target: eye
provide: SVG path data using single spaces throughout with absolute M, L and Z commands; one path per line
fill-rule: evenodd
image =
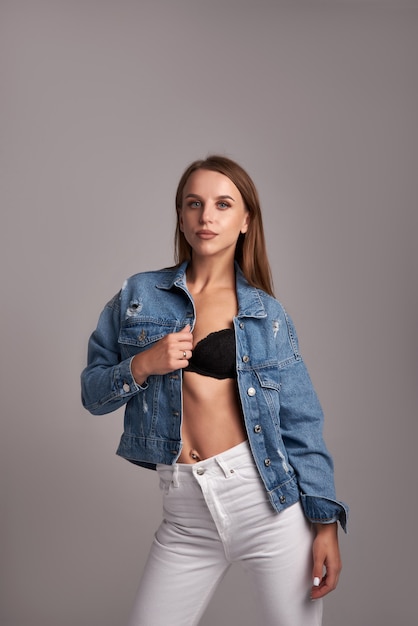
M 218 208 L 223 210 L 229 208 L 230 204 L 224 201 L 220 201 L 218 204 Z
M 193 200 L 195 201 L 192 201 L 187 205 L 191 208 L 200 208 L 201 206 L 201 202 L 197 200 Z

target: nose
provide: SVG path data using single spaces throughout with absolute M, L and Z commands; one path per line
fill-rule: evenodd
M 204 203 L 206 204 L 202 205 L 200 216 L 200 223 L 203 224 L 212 222 L 213 220 L 214 207 L 209 203 Z

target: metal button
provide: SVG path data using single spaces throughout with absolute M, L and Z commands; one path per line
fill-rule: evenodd
M 279 499 L 280 503 L 283 504 L 286 502 L 286 497 L 283 495 L 281 495 Z
M 205 472 L 204 468 L 198 468 L 196 471 L 196 473 L 200 476 L 204 474 Z
M 245 355 L 242 357 L 242 361 L 245 363 L 248 363 L 250 359 L 251 358 L 247 355 Z
M 247 394 L 251 397 L 256 395 L 256 391 L 253 387 L 250 387 L 249 389 L 248 387 Z
M 242 329 L 244 328 L 244 324 L 242 321 L 239 325 L 239 328 Z
M 262 429 L 260 425 L 256 425 L 254 428 L 254 432 L 256 433 L 260 433 Z
M 266 467 L 269 467 L 271 464 L 271 460 L 268 458 L 264 460 L 264 463 Z
M 123 385 L 123 391 L 127 393 L 130 391 L 130 386 L 129 384 L 125 382 Z

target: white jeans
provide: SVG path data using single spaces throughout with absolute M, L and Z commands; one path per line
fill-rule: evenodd
M 251 455 L 248 442 L 245 442 L 221 454 L 194 464 L 158 465 L 157 469 L 163 494 L 164 519 L 155 536 L 128 626 L 195 626 L 202 616 L 217 586 L 233 562 L 240 562 L 249 575 L 263 626 L 320 626 L 322 619 L 322 600 L 310 601 L 310 592 L 312 581 L 312 530 L 302 511 L 300 503 L 296 503 L 280 513 L 276 513 L 271 506 Z

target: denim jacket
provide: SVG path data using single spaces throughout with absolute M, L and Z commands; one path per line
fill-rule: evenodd
M 236 266 L 236 285 L 238 312 L 233 321 L 235 330 L 237 385 L 247 434 L 253 457 L 273 508 L 279 512 L 301 499 L 305 514 L 312 522 L 329 523 L 339 520 L 345 531 L 348 508 L 335 499 L 333 464 L 322 437 L 323 413 L 300 353 L 294 326 L 281 304 L 263 291 L 249 285 L 238 266 Z M 82 399 L 84 407 L 95 415 L 106 414 L 125 405 L 124 429 L 117 454 L 136 464 L 152 469 L 159 463 L 174 464 L 181 453 L 182 387 L 182 369 L 163 375 L 151 375 L 141 386 L 135 382 L 130 367 L 133 356 L 147 349 L 167 334 L 179 331 L 189 323 L 194 328 L 195 312 L 193 300 L 186 286 L 185 263 L 177 267 L 137 274 L 126 281 L 121 290 L 106 306 L 89 341 L 87 366 L 82 373 Z

